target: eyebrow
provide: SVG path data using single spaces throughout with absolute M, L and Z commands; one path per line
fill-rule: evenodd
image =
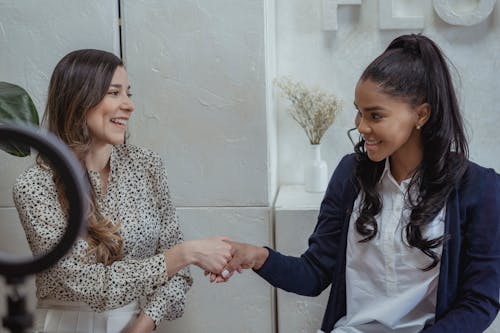
M 381 106 L 371 106 L 367 107 L 362 110 L 363 112 L 378 111 L 387 111 L 386 109 Z M 357 110 L 359 110 L 359 109 L 358 105 L 354 102 L 354 105 Z
M 122 88 L 122 85 L 120 84 L 110 84 L 110 87 L 121 88 Z M 130 90 L 131 86 L 130 85 L 126 88 L 129 90 Z

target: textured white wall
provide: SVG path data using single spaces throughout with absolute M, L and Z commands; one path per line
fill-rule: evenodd
M 0 0 L 0 80 L 17 84 L 25 88 L 32 97 L 40 116 L 42 115 L 46 98 L 48 83 L 53 69 L 59 59 L 70 51 L 79 48 L 98 48 L 119 54 L 118 23 L 118 7 L 115 1 L 90 0 L 84 2 L 77 0 L 49 0 L 41 2 L 34 0 L 27 1 L 7 0 Z M 32 163 L 32 159 L 28 158 L 22 159 L 13 157 L 1 151 L 0 156 L 0 250 L 17 255 L 29 255 L 30 253 L 12 201 L 12 186 L 18 174 Z M 34 289 L 34 279 L 30 278 L 27 283 L 28 307 L 32 310 L 35 304 Z M 5 299 L 6 289 L 3 279 L 0 279 L 0 315 L 3 319 L 5 311 Z M 1 325 L 0 332 L 7 332 Z
M 483 165 L 500 170 L 500 148 L 496 134 L 500 116 L 495 106 L 500 104 L 500 97 L 498 93 L 500 65 L 500 7 L 498 3 L 489 17 L 479 24 L 472 26 L 452 26 L 441 20 L 434 10 L 431 0 L 393 0 L 394 16 L 420 16 L 424 18 L 424 28 L 420 30 L 380 30 L 379 25 L 379 1 L 362 1 L 360 5 L 344 5 L 338 7 L 338 31 L 322 31 L 322 0 L 276 0 L 277 49 L 277 76 L 289 76 L 311 86 L 315 85 L 334 93 L 344 101 L 344 109 L 334 124 L 326 133 L 322 143 L 322 155 L 327 162 L 331 173 L 343 155 L 352 151 L 352 146 L 345 132 L 353 126 L 354 109 L 353 104 L 355 85 L 362 71 L 388 44 L 392 39 L 401 34 L 421 32 L 434 39 L 456 66 L 461 76 L 461 84 L 457 81 L 462 110 L 469 128 L 471 159 Z M 306 156 L 308 141 L 303 131 L 286 112 L 288 104 L 285 98 L 279 98 L 278 103 L 278 172 L 280 184 L 298 184 L 303 182 L 303 156 Z M 468 13 L 479 3 L 473 0 L 448 1 L 452 9 L 459 13 Z
M 273 313 L 274 305 L 273 289 L 262 279 L 249 270 L 237 275 L 227 283 L 221 284 L 211 284 L 203 274 L 202 270 L 197 267 L 192 267 L 191 271 L 196 282 L 188 294 L 186 310 L 182 318 L 171 322 L 163 322 L 157 331 L 167 333 L 171 332 L 180 333 L 205 332 L 210 333 L 221 332 L 272 333 L 274 328 L 274 317 Z M 235 240 L 249 242 L 261 245 L 271 245 L 271 233 L 270 212 L 268 208 L 251 207 L 245 208 L 240 207 L 208 208 L 204 207 L 196 208 L 178 208 L 179 219 L 182 225 L 187 239 L 194 239 L 213 234 L 223 234 Z
M 302 160 L 307 150 L 307 140 L 303 132 L 286 113 L 286 101 L 277 95 L 270 82 L 276 76 L 286 75 L 334 92 L 344 100 L 345 108 L 324 139 L 323 155 L 332 171 L 342 155 L 353 150 L 344 133 L 353 125 L 353 92 L 356 81 L 364 67 L 396 36 L 411 30 L 379 30 L 378 1 L 362 1 L 362 6 L 339 6 L 338 11 L 338 31 L 322 31 L 321 0 L 214 0 L 208 1 L 182 0 L 123 1 L 123 21 L 124 55 L 128 68 L 137 109 L 132 122 L 132 143 L 150 147 L 166 159 L 171 188 L 187 240 L 214 234 L 226 234 L 238 240 L 271 245 L 273 224 L 270 208 L 278 184 L 302 183 Z M 118 53 L 117 1 L 46 0 L 42 3 L 36 0 L 0 0 L 0 80 L 18 83 L 28 89 L 41 115 L 51 71 L 59 59 L 70 50 L 89 47 L 103 49 Z M 500 103 L 498 92 L 500 61 L 500 10 L 498 4 L 488 19 L 476 26 L 456 27 L 443 22 L 434 12 L 430 0 L 392 0 L 396 16 L 419 15 L 424 17 L 424 32 L 436 41 L 457 66 L 462 77 L 461 100 L 472 136 L 471 157 L 482 164 L 500 170 L 499 149 L 494 130 L 500 116 L 493 108 Z M 209 286 L 198 268 L 193 268 L 196 283 L 190 295 L 188 308 L 184 318 L 176 322 L 163 324 L 159 331 L 189 332 L 193 331 L 226 332 L 228 326 L 235 332 L 271 332 L 274 326 L 272 289 L 250 271 L 226 285 Z M 0 221 L 9 221 L 0 227 L 0 250 L 28 253 L 12 206 L 11 187 L 16 176 L 30 161 L 11 158 L 0 152 Z M 276 213 L 276 246 L 291 254 L 299 254 L 314 224 L 314 211 L 309 208 L 304 211 L 282 209 Z M 313 332 L 324 311 L 321 297 L 307 302 L 303 299 L 279 292 L 283 307 L 277 309 L 280 325 L 292 332 Z M 460 0 L 461 10 L 470 10 L 477 1 Z M 6 292 L 0 282 L 0 296 Z
M 271 245 L 271 230 L 270 207 L 276 188 L 276 151 L 275 126 L 268 126 L 266 106 L 272 103 L 265 91 L 270 89 L 266 67 L 272 68 L 274 61 L 273 51 L 265 48 L 265 32 L 273 28 L 274 16 L 269 20 L 264 19 L 273 8 L 273 3 L 260 0 L 222 1 L 180 1 L 122 1 L 123 49 L 137 108 L 131 126 L 131 143 L 148 147 L 160 153 L 167 163 L 171 192 L 179 211 L 179 218 L 188 240 L 222 233 L 238 240 Z M 35 0 L 23 2 L 0 0 L 0 79 L 25 86 L 34 98 L 41 116 L 51 72 L 57 61 L 70 50 L 89 47 L 119 52 L 117 1 L 70 2 L 63 0 L 53 0 L 43 7 Z M 184 319 L 161 325 L 159 332 L 227 331 L 272 332 L 274 325 L 272 288 L 250 272 L 226 285 L 211 286 L 198 268 L 193 267 L 195 284 L 189 296 L 189 304 Z M 0 249 L 12 253 L 29 253 L 12 204 L 11 188 L 17 174 L 32 162 L 26 159 L 16 159 L 0 151 L 0 208 L 0 218 L 9 222 L 3 224 L 0 234 Z M 30 286 L 30 306 L 34 303 L 33 282 Z M 5 294 L 5 287 L 0 282 L 0 296 Z M 0 307 L 0 315 L 4 312 L 3 303 Z
M 119 54 L 118 24 L 118 13 L 117 2 L 94 0 L 83 2 L 76 0 L 63 1 L 59 0 L 48 0 L 43 2 L 43 6 L 37 1 L 0 0 L 0 81 L 7 81 L 24 87 L 31 94 L 41 119 L 44 109 L 48 84 L 53 69 L 62 56 L 75 49 L 82 48 L 95 48 L 102 49 Z M 0 207 L 12 206 L 11 191 L 12 185 L 20 170 L 24 169 L 32 162 L 27 159 L 19 159 L 10 157 L 2 151 L 0 155 Z
M 237 1 L 217 0 L 211 1 L 157 0 L 148 2 L 130 1 L 124 2 L 124 15 L 125 57 L 135 95 L 136 111 L 132 124 L 132 141 L 138 142 L 154 149 L 165 157 L 170 176 L 170 184 L 175 202 L 180 206 L 268 206 L 270 199 L 268 195 L 268 160 L 265 93 L 264 2 L 260 0 L 245 0 Z
M 161 154 L 166 161 L 171 193 L 179 211 L 180 221 L 186 233 L 186 239 L 194 239 L 216 234 L 223 234 L 242 241 L 270 244 L 271 236 L 270 204 L 274 198 L 271 182 L 276 183 L 276 171 L 272 172 L 272 144 L 267 140 L 277 132 L 267 123 L 266 104 L 272 103 L 266 99 L 266 65 L 272 67 L 273 56 L 265 47 L 265 29 L 272 29 L 271 22 L 266 21 L 266 15 L 273 9 L 261 0 L 213 1 L 158 0 L 146 2 L 123 1 L 124 54 L 132 86 L 136 108 L 131 127 L 131 142 L 149 147 Z M 189 304 L 182 319 L 161 325 L 160 331 L 191 332 L 273 332 L 273 317 L 272 288 L 250 272 L 226 286 L 211 286 L 198 268 L 193 267 L 195 284 L 188 298 Z

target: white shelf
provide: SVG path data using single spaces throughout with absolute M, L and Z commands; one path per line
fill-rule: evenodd
M 324 195 L 324 192 L 313 193 L 305 191 L 304 185 L 284 185 L 280 186 L 274 209 L 277 210 L 318 210 Z

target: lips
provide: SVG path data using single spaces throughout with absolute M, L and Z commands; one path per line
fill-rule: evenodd
M 365 145 L 364 145 L 366 150 L 368 151 L 372 151 L 376 150 L 378 146 L 381 142 L 380 140 L 369 140 L 365 139 Z
M 375 145 L 381 143 L 381 140 L 372 140 L 374 139 L 369 140 L 365 138 L 364 137 L 365 144 L 370 145 Z
M 125 127 L 126 127 L 128 119 L 124 118 L 111 118 L 110 121 L 115 124 Z

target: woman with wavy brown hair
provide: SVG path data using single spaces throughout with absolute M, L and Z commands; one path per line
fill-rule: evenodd
M 47 128 L 70 147 L 86 170 L 91 189 L 87 236 L 77 241 L 70 252 L 54 266 L 36 276 L 37 306 L 35 330 L 43 332 L 82 332 L 86 333 L 149 332 L 163 319 L 172 320 L 183 315 L 186 293 L 193 282 L 187 265 L 194 264 L 207 271 L 220 272 L 231 255 L 231 247 L 219 237 L 200 240 L 184 241 L 169 192 L 164 164 L 158 155 L 148 150 L 125 143 L 127 124 L 134 111 L 127 72 L 121 60 L 112 53 L 90 49 L 72 51 L 60 60 L 51 77 L 44 119 Z M 64 231 L 68 207 L 64 184 L 42 155 L 38 157 L 36 165 L 26 171 L 18 178 L 14 187 L 14 200 L 33 255 L 40 255 L 55 245 Z

